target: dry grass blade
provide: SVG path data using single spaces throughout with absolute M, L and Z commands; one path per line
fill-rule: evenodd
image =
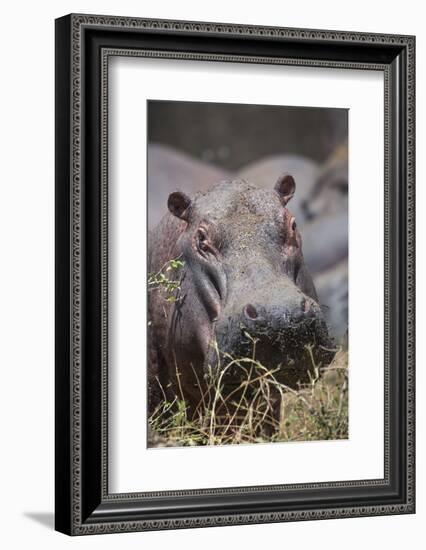
M 339 350 L 330 366 L 324 368 L 315 364 L 312 352 L 308 353 L 311 358 L 312 366 L 309 383 L 301 386 L 296 391 L 276 379 L 280 368 L 269 369 L 256 360 L 256 341 L 252 338 L 253 352 L 250 357 L 235 358 L 227 354 L 221 355 L 216 346 L 219 367 L 214 370 L 209 368 L 202 381 L 195 371 L 195 376 L 200 389 L 200 400 L 193 415 L 189 414 L 183 388 L 180 383 L 180 372 L 176 373 L 179 394 L 168 400 L 163 389 L 163 400 L 149 419 L 149 447 L 174 446 L 217 445 L 339 439 L 347 439 L 348 433 L 348 351 Z M 228 388 L 224 381 L 231 370 L 242 374 L 236 386 Z

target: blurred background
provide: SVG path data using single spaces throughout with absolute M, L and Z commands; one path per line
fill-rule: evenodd
M 191 195 L 227 178 L 242 177 L 262 187 L 272 188 L 280 175 L 285 172 L 295 176 L 297 191 L 288 208 L 295 215 L 302 238 L 304 258 L 313 277 L 319 298 L 336 344 L 347 343 L 348 305 L 348 113 L 347 109 L 161 101 L 148 101 L 148 228 L 155 231 L 155 226 L 167 211 L 167 197 L 173 191 L 179 189 Z
M 213 163 L 227 170 L 237 170 L 246 164 L 266 156 L 285 153 L 291 153 L 301 155 L 320 163 L 324 161 L 342 141 L 346 139 L 348 130 L 346 111 L 341 109 L 307 108 L 260 105 L 229 104 L 163 101 L 149 101 L 148 133 L 150 141 L 170 146 L 201 160 Z

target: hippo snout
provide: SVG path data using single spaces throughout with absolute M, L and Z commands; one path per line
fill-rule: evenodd
M 241 348 L 237 341 L 242 340 L 241 331 L 245 332 L 260 343 L 260 347 L 265 346 L 265 359 L 270 361 L 270 358 L 277 359 L 282 363 L 292 358 L 307 346 L 328 343 L 328 336 L 322 312 L 319 306 L 311 298 L 304 297 L 294 305 L 265 305 L 254 302 L 246 304 L 236 319 L 228 320 L 228 336 L 235 337 L 235 349 Z M 243 344 L 242 349 L 247 348 Z
M 251 303 L 246 304 L 243 309 L 243 316 L 250 322 L 261 322 L 268 318 L 279 328 L 283 328 L 287 325 L 303 322 L 310 320 L 322 315 L 320 308 L 312 299 L 304 296 L 296 306 L 287 308 L 289 307 L 278 306 L 267 308 L 261 305 L 255 305 Z
M 316 365 L 330 361 L 332 346 L 321 309 L 317 303 L 309 297 L 298 295 L 296 300 L 285 303 L 271 303 L 254 300 L 239 307 L 234 307 L 233 312 L 218 320 L 216 327 L 216 340 L 219 350 L 235 359 L 253 358 L 267 368 L 278 370 L 277 378 L 284 384 L 295 387 L 300 382 L 309 381 L 308 371 L 313 369 L 312 358 Z M 216 361 L 211 354 L 210 359 Z

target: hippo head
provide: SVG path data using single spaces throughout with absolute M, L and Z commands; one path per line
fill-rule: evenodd
M 280 366 L 282 383 L 293 385 L 305 379 L 314 356 L 318 362 L 327 360 L 330 346 L 327 330 L 312 280 L 304 264 L 301 239 L 295 218 L 287 208 L 287 204 L 294 195 L 296 186 L 292 175 L 283 175 L 270 190 L 261 189 L 243 180 L 220 183 L 191 199 L 182 192 L 174 192 L 169 196 L 168 206 L 171 213 L 185 222 L 177 243 L 177 252 L 185 264 L 182 271 L 180 298 L 175 304 L 170 326 L 176 362 L 181 365 L 193 364 L 198 370 L 218 367 L 222 353 L 234 357 L 252 357 L 254 340 L 256 343 L 256 359 L 269 368 Z

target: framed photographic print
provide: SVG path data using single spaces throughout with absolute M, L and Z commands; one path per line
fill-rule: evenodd
M 411 36 L 371 34 L 72 14 L 56 20 L 56 529 L 71 535 L 413 513 L 414 509 L 414 227 L 415 38 Z

